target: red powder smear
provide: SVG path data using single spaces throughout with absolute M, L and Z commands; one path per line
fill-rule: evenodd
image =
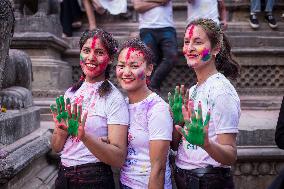
M 193 35 L 193 31 L 195 26 L 193 25 L 191 25 L 189 29 L 188 35 L 189 37 L 189 39 L 191 39 Z
M 131 47 L 129 47 L 128 50 L 126 57 L 126 63 L 127 63 L 130 57 L 130 54 L 135 51 L 135 48 Z
M 92 49 L 94 49 L 96 44 L 97 36 L 94 36 L 93 39 L 91 46 Z

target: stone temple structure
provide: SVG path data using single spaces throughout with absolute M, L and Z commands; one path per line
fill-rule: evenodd
M 59 18 L 59 6 L 56 0 L 10 0 L 14 8 L 15 18 L 14 37 L 10 35 L 12 28 L 11 5 L 8 0 L 0 0 L 0 31 L 1 43 L 5 38 L 0 55 L 0 76 L 4 76 L 3 72 L 5 63 L 15 62 L 8 68 L 17 70 L 16 62 L 25 62 L 29 71 L 28 58 L 22 58 L 30 56 L 32 71 L 32 75 L 25 75 L 32 83 L 18 86 L 31 90 L 35 106 L 31 105 L 32 101 L 25 102 L 26 106 L 22 106 L 23 100 L 13 100 L 7 92 L 17 85 L 7 83 L 17 83 L 26 79 L 7 78 L 7 82 L 0 82 L 0 97 L 4 96 L 5 104 L 17 109 L 12 111 L 27 113 L 31 110 L 39 108 L 40 115 L 34 114 L 33 120 L 37 122 L 34 126 L 30 120 L 23 123 L 24 127 L 19 127 L 9 121 L 0 122 L 0 188 L 47 188 L 53 186 L 56 175 L 56 167 L 53 163 L 58 160 L 58 156 L 50 152 L 49 143 L 48 143 L 53 125 L 48 106 L 54 102 L 56 96 L 63 93 L 72 83 L 78 80 L 81 74 L 79 64 L 79 49 L 78 44 L 81 33 L 88 28 L 86 16 L 82 17 L 83 27 L 74 31 L 73 37 L 62 39 Z M 284 23 L 279 21 L 277 30 L 271 30 L 260 15 L 260 21 L 261 25 L 259 30 L 252 30 L 248 24 L 250 0 L 239 1 L 225 0 L 228 13 L 228 28 L 226 32 L 232 44 L 232 50 L 242 67 L 240 78 L 234 83 L 240 96 L 242 112 L 237 140 L 238 146 L 238 160 L 233 169 L 234 179 L 237 189 L 265 189 L 284 166 L 284 152 L 275 146 L 274 134 L 281 101 L 284 94 Z M 173 0 L 174 18 L 179 46 L 180 59 L 165 81 L 162 87 L 162 94 L 165 98 L 168 91 L 173 90 L 174 86 L 181 81 L 188 87 L 192 85 L 195 77 L 193 71 L 188 69 L 182 54 L 183 35 L 186 24 L 186 0 Z M 132 2 L 128 0 L 128 14 L 113 16 L 106 14 L 101 16 L 97 15 L 98 26 L 103 28 L 113 34 L 120 42 L 138 35 L 138 15 L 133 9 Z M 274 7 L 276 19 L 281 20 L 280 16 L 284 6 L 284 2 L 278 1 Z M 10 43 L 10 58 L 7 56 Z M 114 170 L 117 178 L 119 170 Z M 2 126 L 9 123 L 10 127 Z M 111 79 L 115 81 L 113 74 Z
M 40 109 L 34 105 L 31 91 L 32 79 L 32 63 L 28 54 L 22 51 L 14 49 L 13 50 L 9 49 L 13 37 L 15 21 L 11 2 L 7 0 L 2 0 L 0 3 L 0 64 L 0 105 L 8 110 L 5 112 L 0 112 L 0 188 L 18 188 L 19 184 L 13 184 L 14 180 L 18 183 L 20 181 L 17 177 L 27 166 L 32 161 L 45 154 L 49 149 L 48 143 L 49 143 L 50 132 L 44 132 L 40 127 Z

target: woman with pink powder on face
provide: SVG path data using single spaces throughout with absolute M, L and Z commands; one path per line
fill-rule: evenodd
M 149 89 L 147 85 L 147 81 L 150 76 L 153 69 L 153 54 L 150 48 L 146 46 L 143 42 L 138 39 L 134 39 L 124 43 L 119 51 L 118 62 L 116 68 L 116 73 L 117 79 L 121 86 L 126 92 L 128 97 L 130 120 L 130 125 L 128 131 L 128 152 L 126 160 L 121 170 L 120 179 L 121 189 L 132 189 L 161 188 L 171 189 L 172 187 L 170 175 L 171 175 L 168 160 L 168 155 L 170 142 L 172 139 L 172 119 L 169 110 L 168 104 L 160 97 Z
M 127 149 L 127 132 L 129 121 L 129 116 L 128 109 L 123 96 L 113 84 L 108 79 L 109 70 L 110 64 L 117 50 L 118 43 L 110 34 L 101 29 L 97 29 L 84 32 L 80 40 L 80 63 L 83 73 L 79 82 L 66 91 L 65 98 L 70 98 L 71 104 L 81 107 L 84 116 L 83 120 L 78 129 L 78 138 L 81 140 L 75 140 L 70 136 L 66 130 L 62 129 L 67 127 L 65 123 L 58 123 L 55 118 L 56 126 L 52 138 L 51 144 L 53 151 L 61 153 L 61 163 L 59 168 L 58 177 L 54 187 L 58 189 L 71 188 L 81 189 L 79 188 L 111 189 L 115 188 L 112 171 L 110 166 L 121 167 L 125 160 Z M 108 144 L 98 138 L 108 137 Z M 63 128 L 61 124 L 65 124 Z
M 232 176 L 230 172 L 230 166 L 234 164 L 237 157 L 236 136 L 238 132 L 238 126 L 240 115 L 240 101 L 237 93 L 234 87 L 226 77 L 234 79 L 238 76 L 239 70 L 239 65 L 231 56 L 231 47 L 225 35 L 217 24 L 217 23 L 210 19 L 198 19 L 191 22 L 186 28 L 184 39 L 183 52 L 187 62 L 188 66 L 193 68 L 197 77 L 197 84 L 193 86 L 189 89 L 189 100 L 193 106 L 189 106 L 188 109 L 193 108 L 192 114 L 194 115 L 196 110 L 198 122 L 202 124 L 201 131 L 198 136 L 204 136 L 204 142 L 194 145 L 194 134 L 189 138 L 190 134 L 196 130 L 196 117 L 191 117 L 190 121 L 185 105 L 183 109 L 184 118 L 195 125 L 190 127 L 188 123 L 184 126 L 185 130 L 180 126 L 177 125 L 173 135 L 172 149 L 177 150 L 175 173 L 175 180 L 178 189 L 233 189 L 234 187 Z M 211 115 L 209 121 L 204 121 L 208 111 Z M 202 111 L 197 111 L 201 109 L 202 105 Z M 203 120 L 205 125 L 203 126 Z

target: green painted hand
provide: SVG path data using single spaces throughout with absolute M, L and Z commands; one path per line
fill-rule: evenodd
M 183 99 L 182 96 L 182 91 L 180 91 L 178 85 L 175 89 L 175 92 L 173 96 L 169 91 L 168 95 L 168 99 L 171 110 L 173 115 L 173 119 L 175 124 L 183 124 L 184 122 L 184 120 L 182 112 Z
M 62 119 L 65 121 L 67 120 L 68 116 L 68 114 L 65 107 L 64 97 L 61 95 L 60 97 L 56 98 L 56 105 L 57 111 L 57 115 L 56 117 L 59 123 L 60 123 Z M 56 111 L 55 110 L 55 109 L 54 105 L 51 105 L 50 107 L 52 112 Z M 70 105 L 70 100 L 66 100 L 67 103 L 68 101 Z
M 73 111 L 71 116 L 68 120 L 68 134 L 69 134 L 74 137 L 78 136 L 78 131 L 79 125 L 81 121 L 82 106 L 80 104 L 78 108 L 78 114 L 77 111 L 77 104 L 74 104 L 73 107 Z
M 210 112 L 209 110 L 203 123 L 202 113 L 202 109 L 201 104 L 199 101 L 197 113 L 195 113 L 194 109 L 189 106 L 188 109 L 188 111 L 191 111 L 191 121 L 187 120 L 185 122 L 185 128 L 179 127 L 181 126 L 176 125 L 176 129 L 181 133 L 188 142 L 194 145 L 204 146 L 205 137 L 206 133 L 204 128 L 208 126 L 210 118 Z M 187 110 L 183 109 L 183 113 L 185 114 Z

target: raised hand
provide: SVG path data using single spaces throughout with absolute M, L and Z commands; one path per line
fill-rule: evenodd
M 60 123 L 62 119 L 65 121 L 67 120 L 68 116 L 68 114 L 66 110 L 64 98 L 62 95 L 60 97 L 56 98 L 56 105 L 57 111 L 57 115 L 56 117 L 59 123 Z M 67 105 L 70 104 L 70 99 L 66 100 L 66 103 Z M 53 113 L 53 110 L 52 111 Z
M 188 102 L 188 108 L 183 107 L 183 109 L 182 109 L 185 119 L 185 125 L 183 129 L 180 125 L 176 125 L 176 129 L 181 133 L 188 142 L 194 145 L 197 145 L 202 146 L 206 143 L 208 142 L 208 126 L 210 118 L 210 112 L 209 110 L 207 114 L 204 122 L 203 123 L 201 102 L 198 103 L 198 108 L 197 113 L 195 113 L 192 102 Z M 191 120 L 185 118 L 189 118 L 189 114 L 191 118 Z M 190 111 L 191 113 L 187 112 Z
M 67 131 L 68 126 L 67 125 L 68 113 L 66 111 L 65 105 L 64 98 L 65 97 L 61 96 L 57 98 L 56 99 L 56 106 L 54 105 L 50 105 L 50 107 L 53 117 L 54 122 L 55 122 L 57 127 L 59 127 L 59 128 Z M 70 99 L 66 99 L 67 109 L 69 105 L 70 107 Z
M 172 95 L 169 91 L 168 95 L 168 99 L 171 110 L 173 115 L 173 119 L 175 124 L 183 124 L 184 122 L 184 120 L 182 112 L 183 98 L 187 98 L 185 97 L 184 96 L 184 87 L 182 84 L 181 88 L 178 86 L 176 86 L 175 91 L 176 92 Z

